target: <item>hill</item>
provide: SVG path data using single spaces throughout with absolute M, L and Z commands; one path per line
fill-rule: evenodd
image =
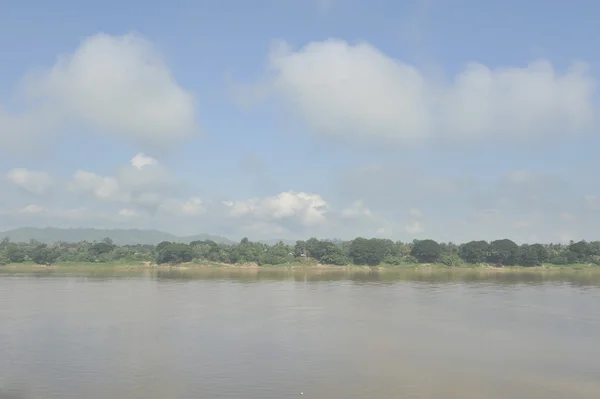
M 195 240 L 211 240 L 219 243 L 230 244 L 235 243 L 227 238 L 205 234 L 198 234 L 191 236 L 181 237 L 168 233 L 156 230 L 122 229 L 104 229 L 82 228 L 41 228 L 23 227 L 0 233 L 0 238 L 7 237 L 13 242 L 28 242 L 32 239 L 49 244 L 59 241 L 72 242 L 86 241 L 90 242 L 95 241 L 99 241 L 107 237 L 111 239 L 116 245 L 157 244 L 162 241 L 172 241 L 188 243 Z

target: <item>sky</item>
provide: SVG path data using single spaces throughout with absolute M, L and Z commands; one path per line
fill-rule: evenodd
M 597 79 L 600 74 L 600 54 L 597 50 L 599 1 L 579 0 L 573 2 L 445 0 L 258 0 L 250 1 L 132 0 L 74 1 L 8 0 L 0 4 L 0 231 L 27 226 L 157 229 L 181 235 L 208 233 L 235 239 L 281 239 L 379 237 L 405 241 L 428 238 L 447 242 L 507 238 L 520 242 L 562 242 L 600 239 L 599 108 Z

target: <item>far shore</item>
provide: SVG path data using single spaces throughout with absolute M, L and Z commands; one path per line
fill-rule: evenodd
M 479 265 L 463 265 L 456 267 L 451 267 L 441 264 L 425 264 L 381 265 L 375 266 L 353 265 L 340 266 L 335 265 L 300 263 L 275 265 L 240 264 L 202 263 L 162 264 L 158 265 L 150 262 L 130 263 L 117 262 L 95 263 L 84 263 L 80 262 L 62 263 L 46 266 L 27 262 L 25 263 L 16 263 L 0 266 L 0 273 L 21 273 L 45 271 L 55 271 L 59 272 L 80 271 L 99 269 L 106 269 L 126 271 L 143 270 L 161 270 L 165 271 L 172 270 L 186 271 L 219 269 L 232 271 L 236 270 L 243 271 L 277 270 L 284 271 L 338 271 L 342 272 L 363 271 L 367 272 L 406 271 L 432 273 L 437 271 L 468 272 L 480 271 L 490 273 L 535 272 L 568 272 L 591 271 L 600 272 L 600 265 L 588 264 L 556 265 L 547 264 L 533 267 L 515 266 L 505 266 L 501 267 L 483 264 Z

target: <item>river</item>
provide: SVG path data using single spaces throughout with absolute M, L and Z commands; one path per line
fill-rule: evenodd
M 52 398 L 125 399 L 144 398 L 269 399 L 302 398 L 337 399 L 447 398 L 528 399 L 600 398 L 600 281 L 597 277 L 522 275 L 489 276 L 441 274 L 421 275 L 364 273 L 214 272 L 187 274 L 181 272 L 122 275 L 0 275 L 0 393 L 0 398 Z

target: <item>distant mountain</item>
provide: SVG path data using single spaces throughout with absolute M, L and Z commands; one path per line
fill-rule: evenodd
M 201 234 L 192 235 L 192 236 L 177 237 L 173 240 L 178 242 L 189 243 L 193 241 L 208 240 L 213 241 L 217 243 L 228 244 L 228 245 L 237 243 L 240 241 L 234 241 L 224 237 L 215 235 L 205 234 L 201 233 Z
M 13 242 L 28 242 L 32 239 L 49 244 L 59 241 L 72 242 L 86 241 L 90 242 L 95 241 L 99 241 L 107 237 L 111 239 L 116 245 L 157 244 L 162 241 L 172 241 L 188 243 L 197 240 L 211 240 L 219 243 L 230 244 L 235 243 L 227 238 L 205 234 L 198 234 L 193 236 L 181 237 L 168 233 L 156 230 L 122 229 L 104 229 L 82 228 L 39 228 L 25 227 L 15 229 L 0 233 L 0 238 L 7 237 Z

